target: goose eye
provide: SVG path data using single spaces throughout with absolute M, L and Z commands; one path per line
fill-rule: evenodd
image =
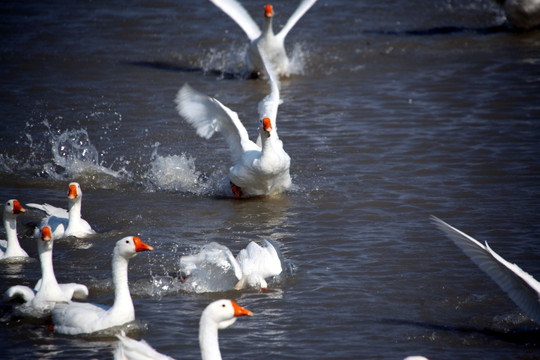
M 126 240 L 126 244 L 129 244 L 129 240 Z
M 227 306 L 224 304 L 222 304 L 222 307 L 225 308 Z

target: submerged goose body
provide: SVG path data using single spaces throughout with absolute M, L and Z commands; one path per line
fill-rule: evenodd
M 265 290 L 268 286 L 266 279 L 281 274 L 282 270 L 282 264 L 276 249 L 268 240 L 263 240 L 263 247 L 254 242 L 250 242 L 247 247 L 239 252 L 235 259 L 230 250 L 225 246 L 215 243 L 211 243 L 204 246 L 198 254 L 182 256 L 180 260 L 180 265 L 182 273 L 186 276 L 186 280 L 199 285 L 203 282 L 207 282 L 210 284 L 223 285 L 227 288 L 218 288 L 213 291 L 223 291 L 233 289 L 239 290 L 248 287 Z M 211 292 L 214 289 L 206 289 Z M 213 280 L 208 278 L 213 276 Z
M 282 29 L 276 34 L 274 34 L 272 22 L 274 14 L 273 9 L 271 5 L 266 5 L 264 15 L 265 19 L 265 23 L 262 31 L 240 3 L 235 0 L 210 0 L 219 8 L 233 19 L 244 31 L 250 40 L 250 44 L 246 56 L 246 63 L 248 71 L 254 74 L 264 73 L 264 65 L 261 55 L 261 51 L 265 53 L 271 65 L 279 76 L 288 76 L 292 73 L 291 63 L 287 55 L 284 44 L 286 36 L 302 16 L 312 7 L 316 0 L 303 0 Z
M 36 228 L 35 237 L 40 237 L 40 229 L 45 226 L 49 226 L 52 232 L 52 236 L 56 239 L 71 236 L 82 238 L 91 235 L 95 233 L 87 221 L 83 219 L 81 215 L 82 195 L 82 191 L 80 185 L 75 182 L 69 183 L 68 198 L 68 210 L 60 208 L 47 204 L 40 204 L 30 203 L 26 205 L 35 208 L 45 212 L 48 215 L 43 219 L 39 228 Z
M 10 199 L 4 204 L 3 223 L 6 233 L 6 240 L 0 240 L 0 260 L 5 259 L 10 259 L 10 261 L 17 258 L 26 258 L 29 256 L 24 249 L 20 246 L 17 233 L 17 216 L 27 211 L 21 206 L 19 201 L 15 199 Z
M 176 97 L 177 109 L 181 116 L 196 129 L 198 135 L 207 139 L 213 136 L 214 132 L 219 132 L 224 136 L 230 151 L 233 164 L 229 171 L 229 180 L 233 194 L 236 198 L 253 196 L 274 195 L 284 192 L 291 187 L 290 166 L 290 158 L 283 148 L 283 144 L 277 133 L 276 120 L 280 98 L 279 94 L 278 81 L 275 74 L 265 61 L 271 92 L 259 103 L 258 110 L 260 118 L 259 127 L 259 137 L 256 143 L 250 140 L 247 131 L 238 117 L 238 114 L 231 110 L 215 99 L 204 95 L 194 90 L 187 84 L 180 89 Z
M 83 299 L 87 297 L 88 293 L 88 289 L 85 285 L 74 283 L 58 284 L 54 271 L 52 259 L 53 241 L 49 227 L 43 227 L 41 238 L 37 240 L 37 244 L 41 268 L 42 277 L 33 289 L 27 286 L 17 285 L 9 288 L 4 295 L 4 300 L 8 301 L 21 300 L 25 303 L 17 308 L 17 312 L 26 315 L 38 317 L 48 315 L 56 303 L 61 302 L 67 303 L 73 298 Z
M 153 250 L 153 248 L 140 240 L 140 238 L 130 236 L 117 241 L 116 245 L 113 251 L 112 263 L 114 291 L 115 293 L 114 304 L 110 308 L 102 305 L 98 305 L 90 303 L 70 302 L 66 304 L 56 304 L 52 311 L 52 315 L 55 332 L 70 335 L 89 334 L 115 326 L 119 326 L 135 320 L 135 312 L 129 289 L 128 280 L 128 263 L 130 259 L 136 256 L 138 252 Z
M 506 292 L 511 299 L 540 326 L 540 283 L 518 266 L 507 261 L 489 247 L 488 243 L 482 244 L 475 239 L 432 215 L 432 220 L 436 226 L 446 234 L 477 266 L 494 280 L 502 290 Z
M 199 341 L 201 352 L 201 356 L 203 360 L 221 360 L 221 354 L 219 346 L 218 331 L 226 328 L 230 326 L 235 322 L 237 317 L 244 316 L 253 316 L 252 312 L 240 306 L 231 300 L 224 299 L 213 302 L 206 307 L 201 316 L 199 326 Z M 137 341 L 123 335 L 117 335 L 119 341 L 114 356 L 114 360 L 135 360 L 139 359 L 156 360 L 172 360 L 173 358 L 159 353 L 144 341 Z

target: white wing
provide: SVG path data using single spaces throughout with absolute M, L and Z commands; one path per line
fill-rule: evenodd
M 20 285 L 16 285 L 11 287 L 5 292 L 3 297 L 5 301 L 11 301 L 19 299 L 26 303 L 32 300 L 35 296 L 35 291 L 27 286 Z
M 264 247 L 259 246 L 256 242 L 250 242 L 246 248 L 246 249 L 241 250 L 237 256 L 237 260 L 241 267 L 244 276 L 248 276 L 254 274 L 261 276 L 262 278 L 266 278 L 279 275 L 282 271 L 281 261 L 274 247 L 268 241 L 264 240 Z
M 297 22 L 314 4 L 318 0 L 303 0 L 293 14 L 291 15 L 286 24 L 282 29 L 276 36 L 284 39 Z
M 272 123 L 272 127 L 275 128 L 276 124 L 276 120 L 278 108 L 280 102 L 279 81 L 277 75 L 272 67 L 270 62 L 268 58 L 261 47 L 259 47 L 259 51 L 268 77 L 268 81 L 270 86 L 270 94 L 260 101 L 258 105 L 258 111 L 260 119 L 266 117 L 270 118 Z
M 61 218 L 68 218 L 69 214 L 67 210 L 62 208 L 59 208 L 49 204 L 45 203 L 46 204 L 27 203 L 26 206 L 34 208 L 40 210 L 44 212 L 49 216 L 55 216 Z
M 209 0 L 213 3 L 234 20 L 245 32 L 250 40 L 253 41 L 261 35 L 261 31 L 259 27 L 252 18 L 242 6 L 241 4 L 234 0 Z
M 540 325 L 540 283 L 531 276 L 516 265 L 508 262 L 492 250 L 486 242 L 485 246 L 470 236 L 453 227 L 436 217 L 432 216 L 431 218 L 435 225 L 447 235 L 476 265 L 493 279 L 509 296 L 518 306 Z
M 61 290 L 66 296 L 69 299 L 86 299 L 89 293 L 87 286 L 86 286 L 82 284 L 74 283 L 68 283 L 66 284 L 58 284 Z
M 123 330 L 121 336 L 120 334 L 116 335 L 119 340 L 114 355 L 114 360 L 174 360 L 173 358 L 162 354 L 158 352 L 154 349 L 144 340 L 138 341 L 125 336 Z
M 179 91 L 175 100 L 179 114 L 185 118 L 197 131 L 198 136 L 209 139 L 216 132 L 221 132 L 227 142 L 233 163 L 237 163 L 241 158 L 244 152 L 258 147 L 249 140 L 248 133 L 239 119 L 237 114 L 223 105 L 217 100 L 202 94 L 192 89 L 189 85 L 185 84 Z

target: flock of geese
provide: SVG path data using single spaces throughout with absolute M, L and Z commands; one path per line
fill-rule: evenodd
M 290 158 L 285 151 L 277 133 L 276 119 L 280 102 L 279 76 L 290 76 L 291 65 L 284 48 L 285 37 L 301 17 L 312 7 L 316 0 L 303 0 L 279 33 L 274 34 L 272 27 L 273 7 L 266 4 L 264 11 L 265 23 L 262 31 L 245 10 L 236 0 L 210 0 L 232 18 L 247 33 L 250 43 L 245 62 L 249 73 L 267 77 L 271 92 L 258 104 L 259 132 L 256 142 L 251 141 L 237 114 L 216 99 L 203 95 L 186 84 L 179 91 L 175 100 L 179 114 L 194 128 L 199 136 L 208 139 L 218 131 L 225 139 L 230 151 L 232 163 L 227 179 L 233 196 L 237 198 L 280 194 L 291 187 Z M 112 272 L 114 288 L 114 301 L 112 306 L 82 302 L 89 294 L 87 286 L 78 283 L 58 284 L 54 273 L 52 255 L 54 240 L 66 237 L 86 237 L 95 233 L 90 224 L 81 217 L 82 190 L 78 183 L 72 182 L 68 188 L 68 210 L 45 204 L 26 204 L 46 214 L 35 231 L 42 276 L 33 288 L 19 284 L 4 291 L 4 300 L 22 303 L 13 307 L 16 314 L 41 318 L 51 316 L 53 332 L 69 335 L 89 334 L 135 321 L 135 312 L 128 284 L 128 262 L 139 253 L 154 250 L 137 236 L 128 236 L 117 241 L 112 254 Z M 235 257 L 227 247 L 214 243 L 204 246 L 198 254 L 183 256 L 180 263 L 187 279 L 209 265 L 230 269 L 235 278 L 234 290 L 249 287 L 264 289 L 268 286 L 266 279 L 280 274 L 282 270 L 281 259 L 272 243 L 265 240 L 262 247 L 253 241 Z M 498 284 L 523 311 L 540 324 L 540 283 L 516 265 L 508 262 L 489 247 L 437 218 L 432 216 L 433 223 L 447 235 L 463 252 Z M 226 328 L 234 323 L 237 317 L 254 315 L 250 311 L 229 300 L 219 300 L 207 305 L 200 318 L 199 337 L 202 359 L 221 359 L 217 330 Z M 16 262 L 29 256 L 20 245 L 17 236 L 17 217 L 27 211 L 16 199 L 10 199 L 4 205 L 3 220 L 7 240 L 0 240 L 0 260 Z M 129 338 L 122 332 L 114 355 L 116 359 L 172 359 L 159 353 L 143 340 L 139 341 Z M 518 14 L 530 24 L 531 20 L 540 18 L 540 3 L 534 0 L 522 1 L 498 1 L 507 12 L 509 23 L 519 27 Z M 524 16 L 526 8 L 535 16 Z M 407 359 L 426 359 L 422 357 L 408 357 Z

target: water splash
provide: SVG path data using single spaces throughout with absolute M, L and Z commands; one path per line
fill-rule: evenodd
M 204 176 L 195 167 L 195 159 L 192 157 L 188 157 L 184 154 L 178 155 L 161 156 L 157 154 L 157 149 L 160 143 L 156 143 L 151 162 L 148 177 L 152 190 L 181 191 L 199 194 L 204 186 L 203 182 Z

